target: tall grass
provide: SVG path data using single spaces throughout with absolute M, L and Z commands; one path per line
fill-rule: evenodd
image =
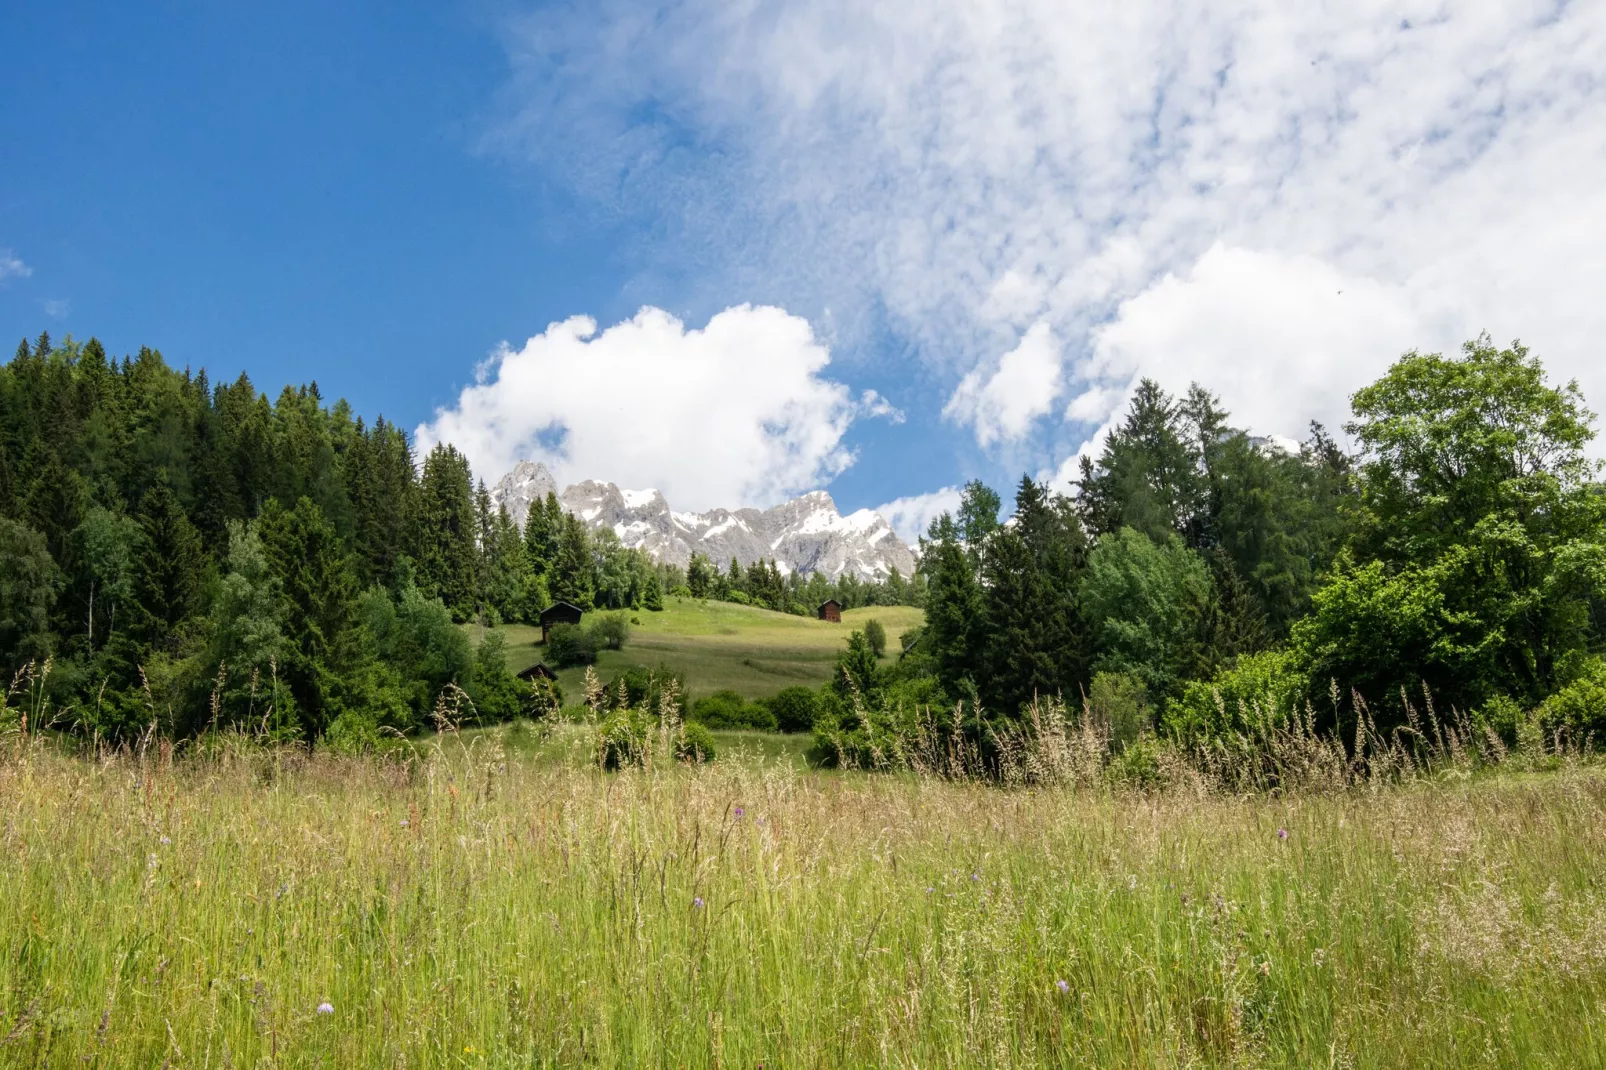
M 544 1065 L 794 1066 L 1247 1065 L 1599 1065 L 1606 1060 L 1606 812 L 1606 776 L 1575 761 L 1547 774 L 1420 774 L 1398 786 L 1237 797 L 1188 781 L 1149 793 L 1110 790 L 1107 780 L 1006 788 L 910 775 L 812 774 L 758 764 L 600 773 L 584 752 L 570 764 L 519 760 L 489 731 L 468 741 L 449 733 L 399 759 L 343 758 L 219 737 L 204 749 L 77 757 L 15 732 L 0 767 L 0 1063 L 67 1066 Z

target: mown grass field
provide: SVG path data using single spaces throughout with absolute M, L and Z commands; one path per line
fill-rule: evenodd
M 516 740 L 485 732 L 469 743 L 447 735 L 406 763 L 248 750 L 226 759 L 80 761 L 35 746 L 0 761 L 0 1062 L 44 1066 L 970 1066 L 1599 1066 L 1606 1058 L 1606 777 L 1598 768 L 1477 776 L 1310 797 L 1136 796 L 1093 790 L 1020 790 L 859 774 L 823 776 L 764 761 L 614 774 L 526 756 Z
M 836 654 L 844 648 L 849 634 L 870 619 L 879 619 L 887 631 L 889 656 L 898 650 L 898 635 L 923 623 L 923 611 L 909 607 L 875 607 L 846 611 L 840 624 L 721 602 L 668 598 L 663 612 L 632 611 L 629 615 L 638 621 L 624 650 L 602 652 L 595 668 L 603 681 L 632 666 L 667 666 L 683 673 L 689 693 L 699 696 L 723 689 L 735 690 L 750 699 L 770 696 L 790 685 L 818 686 L 829 679 Z M 543 659 L 539 627 L 512 625 L 501 628 L 506 637 L 509 667 L 517 672 Z M 584 668 L 560 670 L 559 682 L 572 702 L 582 693 Z

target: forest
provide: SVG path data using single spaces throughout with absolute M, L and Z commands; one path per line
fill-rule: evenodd
M 1097 455 L 1083 457 L 1074 494 L 1060 496 L 1026 476 L 1016 489 L 1012 517 L 1000 523 L 1000 496 L 979 482 L 968 485 L 957 513 L 938 518 L 921 544 L 927 626 L 890 671 L 863 657 L 845 660 L 841 699 L 861 698 L 853 712 L 826 713 L 819 731 L 821 756 L 863 762 L 917 731 L 917 709 L 952 711 L 948 728 L 983 747 L 1034 698 L 1054 696 L 1094 714 L 1117 748 L 1156 736 L 1185 747 L 1226 739 L 1263 738 L 1268 727 L 1295 725 L 1340 740 L 1437 732 L 1440 716 L 1462 718 L 1481 737 L 1512 744 L 1524 733 L 1540 733 L 1554 746 L 1588 747 L 1606 724 L 1606 489 L 1588 452 L 1594 418 L 1574 384 L 1550 385 L 1539 360 L 1518 343 L 1502 350 L 1482 336 L 1454 356 L 1410 352 L 1352 397 L 1351 454 L 1319 425 L 1295 451 L 1234 426 L 1216 398 L 1196 384 L 1178 398 L 1145 379 Z
M 51 706 L 56 727 L 114 743 L 151 731 L 183 739 L 216 727 L 243 726 L 277 738 L 357 742 L 424 726 L 444 693 L 458 695 L 479 720 L 503 720 L 529 710 L 529 688 L 509 674 L 497 633 L 476 645 L 459 624 L 532 621 L 554 599 L 601 610 L 660 609 L 666 592 L 736 601 L 792 612 L 830 596 L 853 605 L 918 598 L 920 587 L 893 575 L 886 584 L 782 575 L 772 561 L 720 567 L 698 557 L 686 571 L 621 546 L 611 531 L 591 532 L 549 496 L 519 530 L 452 445 L 437 446 L 419 463 L 404 431 L 380 418 L 366 424 L 344 400 L 327 404 L 315 384 L 284 389 L 272 401 L 245 376 L 214 386 L 205 372 L 172 369 L 153 348 L 114 361 L 97 340 L 56 344 L 44 333 L 0 369 L 0 666 L 12 688 Z
M 113 361 L 97 341 L 53 343 L 43 334 L 0 370 L 0 662 L 17 692 L 48 700 L 57 728 L 113 743 L 154 732 L 180 739 L 235 725 L 276 737 L 354 744 L 423 727 L 445 695 L 461 696 L 487 721 L 529 713 L 529 687 L 509 674 L 497 632 L 474 644 L 462 623 L 530 622 L 550 601 L 651 613 L 669 596 L 722 599 L 802 614 L 821 601 L 923 605 L 927 624 L 903 635 L 890 660 L 863 635 L 852 636 L 814 718 L 820 761 L 848 760 L 932 712 L 980 744 L 1042 696 L 1097 710 L 1119 744 L 1157 735 L 1184 742 L 1243 732 L 1266 720 L 1298 718 L 1341 739 L 1360 728 L 1410 726 L 1424 707 L 1459 711 L 1504 740 L 1528 730 L 1588 743 L 1606 714 L 1606 496 L 1589 453 L 1593 417 L 1573 384 L 1551 385 L 1537 356 L 1479 338 L 1455 355 L 1408 353 L 1352 398 L 1351 453 L 1319 425 L 1296 450 L 1240 428 L 1201 385 L 1174 396 L 1147 379 L 1068 495 L 1023 476 L 1007 517 L 999 494 L 976 481 L 922 539 L 918 574 L 875 583 L 782 573 L 773 562 L 664 565 L 573 518 L 550 495 L 519 529 L 450 444 L 415 459 L 406 433 L 381 418 L 369 424 L 310 384 L 267 398 L 244 375 L 229 385 L 168 366 L 154 349 Z

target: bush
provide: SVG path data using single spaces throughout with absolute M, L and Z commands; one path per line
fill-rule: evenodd
M 1210 682 L 1191 681 L 1183 685 L 1181 696 L 1167 704 L 1163 719 L 1166 730 L 1185 744 L 1240 733 L 1252 734 L 1263 728 L 1286 722 L 1308 693 L 1309 684 L 1295 654 L 1289 651 L 1268 651 L 1240 657 L 1233 667 L 1221 670 Z
M 717 752 L 712 732 L 704 725 L 694 722 L 684 724 L 681 736 L 676 746 L 676 755 L 679 760 L 692 764 L 710 763 L 716 760 Z
M 692 707 L 687 720 L 699 722 L 713 729 L 775 731 L 777 727 L 776 718 L 768 709 L 748 701 L 735 691 L 722 690 L 698 700 Z
M 1587 660 L 1571 681 L 1544 701 L 1538 709 L 1540 722 L 1549 734 L 1562 729 L 1570 735 L 1574 744 L 1581 744 L 1592 734 L 1596 744 L 1606 743 L 1606 659 L 1594 657 Z
M 537 677 L 530 682 L 528 690 L 522 699 L 521 709 L 524 715 L 532 720 L 551 716 L 560 712 L 564 706 L 564 695 L 558 681 Z
M 597 655 L 597 645 L 593 635 L 577 626 L 568 624 L 557 624 L 551 628 L 546 645 L 548 658 L 554 667 L 561 668 L 594 663 Z
M 819 708 L 819 698 L 812 689 L 801 686 L 793 686 L 784 689 L 768 701 L 769 709 L 773 716 L 779 731 L 789 733 L 803 733 L 812 731 Z
M 594 620 L 589 629 L 590 636 L 597 648 L 617 651 L 623 648 L 629 638 L 630 626 L 624 614 L 620 613 L 602 614 Z
M 1094 676 L 1087 697 L 1088 713 L 1107 730 L 1113 749 L 1121 751 L 1135 743 L 1153 728 L 1153 718 L 1146 689 L 1138 678 L 1130 674 L 1102 672 Z
M 732 603 L 742 605 L 752 605 L 752 600 L 747 593 L 739 590 L 731 590 L 725 600 Z
M 876 619 L 870 619 L 865 624 L 863 630 L 865 638 L 876 657 L 881 657 L 885 652 L 887 641 L 887 636 L 884 626 Z
M 658 712 L 660 698 L 665 689 L 673 683 L 676 694 L 683 700 L 686 692 L 684 678 L 673 669 L 661 665 L 653 671 L 643 666 L 635 666 L 625 671 L 608 683 L 606 690 L 606 701 L 612 706 L 618 706 L 621 685 L 623 685 L 626 705 L 644 708 L 653 712 Z
M 639 710 L 619 710 L 610 715 L 599 725 L 596 746 L 596 761 L 602 768 L 610 770 L 643 766 L 646 762 L 650 740 L 651 720 Z

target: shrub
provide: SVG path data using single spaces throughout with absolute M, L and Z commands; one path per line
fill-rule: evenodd
M 1146 689 L 1140 680 L 1131 674 L 1103 672 L 1094 675 L 1087 697 L 1088 712 L 1107 733 L 1113 749 L 1123 751 L 1135 743 L 1153 728 L 1153 718 Z
M 688 720 L 699 722 L 713 729 L 776 731 L 776 717 L 768 710 L 743 698 L 739 693 L 729 690 L 720 690 L 699 700 L 692 706 Z
M 1564 730 L 1573 737 L 1573 742 L 1580 745 L 1592 734 L 1597 744 L 1606 742 L 1606 659 L 1595 657 L 1588 659 L 1571 681 L 1544 701 L 1538 709 L 1540 722 L 1548 732 Z
M 537 677 L 530 682 L 530 686 L 522 701 L 523 714 L 533 720 L 553 715 L 561 711 L 564 705 L 564 695 L 558 681 Z
M 651 720 L 640 711 L 627 709 L 613 712 L 597 728 L 596 761 L 602 768 L 610 770 L 642 766 L 646 763 L 650 738 Z
M 865 624 L 863 630 L 865 638 L 876 657 L 881 657 L 885 652 L 887 641 L 886 630 L 878 619 L 870 619 Z
M 597 655 L 597 645 L 593 635 L 577 626 L 568 624 L 557 624 L 551 628 L 547 642 L 547 656 L 555 667 L 561 668 L 594 663 Z
M 711 731 L 704 725 L 695 722 L 684 724 L 681 736 L 676 746 L 676 755 L 679 760 L 692 764 L 697 764 L 713 762 L 717 756 L 715 741 Z
M 731 590 L 725 600 L 732 603 L 742 605 L 752 605 L 752 600 L 745 592 L 738 590 Z
M 789 733 L 804 733 L 812 730 L 819 708 L 819 698 L 812 689 L 802 686 L 793 686 L 784 689 L 772 698 L 768 704 L 779 731 Z
M 590 635 L 597 649 L 621 650 L 628 640 L 631 627 L 623 613 L 610 613 L 601 615 L 594 620 L 589 629 Z
M 677 696 L 685 696 L 685 683 L 681 674 L 661 664 L 657 669 L 650 670 L 644 666 L 635 666 L 618 675 L 606 687 L 606 701 L 613 706 L 618 706 L 621 685 L 623 685 L 626 705 L 640 707 L 657 713 L 661 695 L 671 684 Z
M 1181 695 L 1166 705 L 1163 721 L 1168 732 L 1182 741 L 1190 743 L 1237 733 L 1249 733 L 1287 720 L 1308 693 L 1309 683 L 1295 654 L 1289 651 L 1267 651 L 1240 657 L 1233 667 L 1221 670 L 1210 682 L 1191 681 L 1184 684 Z

